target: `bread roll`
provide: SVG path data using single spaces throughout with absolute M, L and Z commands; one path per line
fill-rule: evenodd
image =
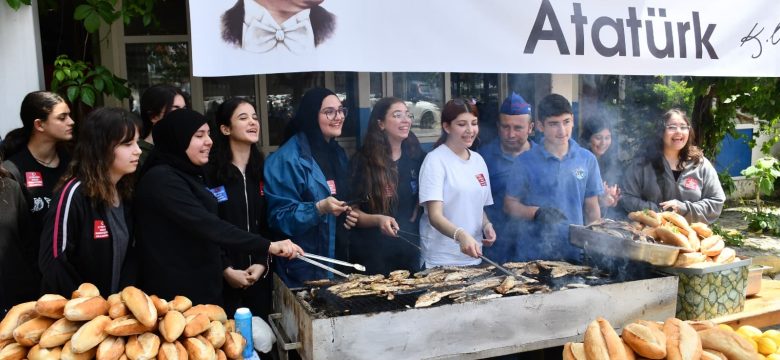
M 184 345 L 191 360 L 216 360 L 216 352 L 215 350 L 209 341 L 201 336 L 192 338 L 188 338 L 184 341 Z
M 40 346 L 40 344 L 37 344 L 28 351 L 27 356 L 27 360 L 59 360 L 61 356 L 61 347 L 45 348 Z
M 20 360 L 24 359 L 27 354 L 28 350 L 23 346 L 17 343 L 12 343 L 7 345 L 0 350 L 0 360 Z
M 661 225 L 660 218 L 656 212 L 652 210 L 646 210 L 642 211 L 638 211 L 632 212 L 628 214 L 629 219 L 633 220 L 650 227 L 657 227 Z
M 68 301 L 65 306 L 64 313 L 65 318 L 72 321 L 89 321 L 101 315 L 106 315 L 108 311 L 108 304 L 106 300 L 99 296 L 95 296 L 91 297 L 78 297 Z
M 123 336 L 138 335 L 147 332 L 152 331 L 154 327 L 148 327 L 142 324 L 131 315 L 129 315 L 112 320 L 109 325 L 105 329 L 106 333 L 113 336 Z
M 163 299 L 161 299 L 155 295 L 151 295 L 150 298 L 155 307 L 157 311 L 157 316 L 160 317 L 164 316 L 167 312 L 169 310 L 169 306 L 167 301 Z
M 669 211 L 663 211 L 660 215 L 669 222 L 673 224 L 680 229 L 680 232 L 687 237 L 690 231 L 694 231 L 690 226 L 686 219 L 681 215 L 677 213 Z
M 108 337 L 108 334 L 103 330 L 111 323 L 111 319 L 105 315 L 100 315 L 81 326 L 77 332 L 71 337 L 71 351 L 74 353 L 80 354 L 97 347 L 100 343 Z
M 172 343 L 168 342 L 162 344 L 158 353 L 158 360 L 188 360 L 188 354 L 184 346 L 178 341 Z
M 14 343 L 15 343 L 15 341 L 12 337 L 11 339 L 1 340 L 0 341 L 0 350 L 3 350 L 1 349 L 9 344 Z
M 70 341 L 63 345 L 61 355 L 61 360 L 90 360 L 94 358 L 96 354 L 97 346 L 83 353 L 79 354 L 72 352 L 72 346 Z
M 210 326 L 206 332 L 205 336 L 211 343 L 216 349 L 220 348 L 224 345 L 226 338 L 226 332 L 224 326 L 221 322 L 217 321 L 211 321 Z
M 89 297 L 95 297 L 100 296 L 99 289 L 94 285 L 90 283 L 82 283 L 78 288 L 78 289 L 72 292 L 72 298 Z
M 175 310 L 169 310 L 159 325 L 159 332 L 166 341 L 171 343 L 178 339 L 184 331 L 187 322 L 184 316 L 179 312 Z
M 39 342 L 42 334 L 48 328 L 55 322 L 55 320 L 47 317 L 39 316 L 18 326 L 13 332 L 13 336 L 17 343 L 23 346 L 28 347 L 33 346 Z
M 41 336 L 39 343 L 42 347 L 47 348 L 61 346 L 70 340 L 72 336 L 80 327 L 82 323 L 71 321 L 63 318 L 54 322 L 50 327 L 45 330 Z
M 183 333 L 185 337 L 193 337 L 198 335 L 209 329 L 210 323 L 209 319 L 206 315 L 201 313 L 197 313 L 186 316 L 186 324 Z
M 692 252 L 688 253 L 679 253 L 678 257 L 673 266 L 676 267 L 687 267 L 695 264 L 704 262 L 706 260 L 707 256 L 701 253 L 697 252 Z
M 589 324 L 584 335 L 584 349 L 588 360 L 626 359 L 627 355 L 623 343 L 615 331 L 606 319 L 599 317 Z
M 668 318 L 664 324 L 664 332 L 666 336 L 667 346 L 667 360 L 695 360 L 700 359 L 702 351 L 702 343 L 696 331 L 688 324 L 681 320 L 674 318 Z
M 246 340 L 244 339 L 242 335 L 236 332 L 228 332 L 226 336 L 226 341 L 222 349 L 223 349 L 227 357 L 231 359 L 242 359 L 242 352 L 246 344 Z
M 622 334 L 623 341 L 637 354 L 648 359 L 662 359 L 666 357 L 666 337 L 664 333 L 655 326 L 648 326 L 638 323 L 631 323 L 624 327 Z
M 101 342 L 97 347 L 96 358 L 98 360 L 118 360 L 125 352 L 125 339 L 122 337 L 109 336 Z
M 183 313 L 184 317 L 189 317 L 189 315 L 198 314 L 203 314 L 207 315 L 210 321 L 219 321 L 224 324 L 227 320 L 227 316 L 223 308 L 219 306 L 210 304 L 201 304 L 193 307 Z
M 35 309 L 39 315 L 44 316 L 55 319 L 59 319 L 64 317 L 64 308 L 68 300 L 64 297 L 60 295 L 56 294 L 47 294 L 40 297 L 36 303 Z
M 134 335 L 129 338 L 126 347 L 126 354 L 129 360 L 150 360 L 155 358 L 159 352 L 160 344 L 160 340 L 158 336 L 152 333 L 145 333 L 140 335 Z
M 157 311 L 149 296 L 139 289 L 133 286 L 128 286 L 122 290 L 121 296 L 123 301 L 132 314 L 133 314 L 138 321 L 148 327 L 153 327 L 157 320 Z
M 235 321 L 236 320 L 230 319 L 225 324 L 226 333 L 227 332 L 236 332 Z
M 645 235 L 654 239 L 658 239 L 657 229 L 652 227 L 647 227 L 643 229 L 642 230 L 641 232 Z
M 576 343 L 568 342 L 564 345 L 563 354 L 563 360 L 588 360 L 585 354 L 584 345 L 583 343 Z
M 0 340 L 12 339 L 14 329 L 23 323 L 38 316 L 35 308 L 36 304 L 35 300 L 30 302 L 22 303 L 12 307 L 0 323 Z
M 692 250 L 696 252 L 696 251 L 700 251 L 700 241 L 698 235 L 692 230 L 688 232 L 687 237 Z
M 735 332 L 723 330 L 719 328 L 710 328 L 699 333 L 703 347 L 709 350 L 714 350 L 722 353 L 730 360 L 753 360 L 757 359 L 757 351 L 749 341 L 743 338 Z
M 711 328 L 716 327 L 715 323 L 709 320 L 686 320 L 685 322 L 689 324 L 694 330 L 698 332 L 701 331 Z
M 702 355 L 701 359 L 704 360 L 730 360 L 722 353 L 714 350 L 708 349 L 704 349 Z
M 702 240 L 701 243 L 701 252 L 708 256 L 718 256 L 725 247 L 725 243 L 720 235 L 714 235 L 709 237 Z
M 657 239 L 663 243 L 668 245 L 680 247 L 689 251 L 692 251 L 689 241 L 686 236 L 679 231 L 679 228 L 671 226 L 666 225 L 656 228 Z
M 709 237 L 713 235 L 713 231 L 711 230 L 707 224 L 702 223 L 698 222 L 690 223 L 690 227 L 703 239 Z
M 130 313 L 125 304 L 120 302 L 109 307 L 108 314 L 112 319 L 115 319 L 129 315 Z
M 121 303 L 122 303 L 121 294 L 122 293 L 114 293 L 116 294 L 112 294 L 106 299 L 109 306 L 110 307 L 116 304 Z
M 217 349 L 216 352 L 216 359 L 219 360 L 227 360 L 227 357 L 223 350 L 219 349 Z
M 735 261 L 736 257 L 736 252 L 732 248 L 726 247 L 725 247 L 718 256 L 715 257 L 715 262 L 719 264 L 727 264 L 732 262 Z
M 191 300 L 184 296 L 178 296 L 175 297 L 172 301 L 168 302 L 169 310 L 175 310 L 183 313 L 191 308 L 192 304 Z

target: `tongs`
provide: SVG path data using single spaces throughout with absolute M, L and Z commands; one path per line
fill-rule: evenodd
M 349 278 L 349 275 L 342 272 L 312 259 L 318 259 L 323 261 L 330 262 L 341 265 L 352 267 L 360 271 L 364 271 L 366 270 L 364 266 L 359 264 L 354 264 L 342 261 L 321 256 L 317 255 L 309 254 L 300 254 L 299 252 L 297 258 L 303 261 L 320 268 L 345 278 Z

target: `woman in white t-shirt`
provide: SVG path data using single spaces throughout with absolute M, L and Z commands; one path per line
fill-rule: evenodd
M 482 157 L 477 153 L 469 150 L 479 133 L 478 122 L 475 109 L 466 101 L 455 99 L 448 102 L 443 109 L 441 120 L 443 132 L 433 149 L 425 158 L 420 171 L 419 202 L 425 206 L 425 216 L 421 219 L 420 232 L 422 251 L 422 260 L 425 267 L 475 265 L 480 263 L 481 246 L 491 246 L 497 238 L 493 227 L 484 211 L 484 207 L 493 204 L 487 167 Z

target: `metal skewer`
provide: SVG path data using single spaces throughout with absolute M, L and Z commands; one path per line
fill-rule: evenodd
M 483 255 L 480 255 L 480 258 L 484 261 L 495 267 L 495 268 L 504 273 L 511 276 L 515 276 L 515 273 L 514 273 L 495 262 L 491 260 Z
M 366 270 L 365 266 L 359 264 L 355 264 L 343 261 L 322 256 L 306 253 L 308 254 L 301 255 L 304 257 L 332 263 L 349 267 L 352 267 L 358 271 L 365 272 Z
M 310 259 L 299 254 L 297 258 L 312 265 L 316 266 L 325 270 L 333 273 L 337 275 L 341 276 L 345 278 L 349 278 L 349 276 L 348 275 L 333 268 Z

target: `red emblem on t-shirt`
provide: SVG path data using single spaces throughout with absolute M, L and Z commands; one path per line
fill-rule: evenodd
M 394 190 L 392 186 L 389 184 L 388 183 L 385 187 L 385 189 L 384 194 L 386 198 L 392 198 L 394 194 Z
M 259 188 L 260 192 L 260 196 L 264 196 L 264 182 L 262 181 L 261 180 Z
M 481 186 L 485 187 L 487 186 L 487 182 L 484 175 L 481 173 L 479 174 L 477 174 L 476 177 L 478 181 Z
M 96 239 L 104 239 L 109 237 L 109 233 L 107 228 L 103 220 L 94 220 L 93 234 L 94 234 L 93 238 Z
M 42 187 L 44 186 L 42 176 L 40 172 L 25 172 L 26 183 L 26 187 L 28 188 L 37 187 Z
M 330 189 L 331 195 L 336 195 L 337 193 L 336 185 L 334 180 L 327 180 L 327 183 Z
M 687 189 L 691 190 L 695 190 L 699 189 L 700 185 L 698 180 L 690 177 L 685 179 L 683 186 Z

